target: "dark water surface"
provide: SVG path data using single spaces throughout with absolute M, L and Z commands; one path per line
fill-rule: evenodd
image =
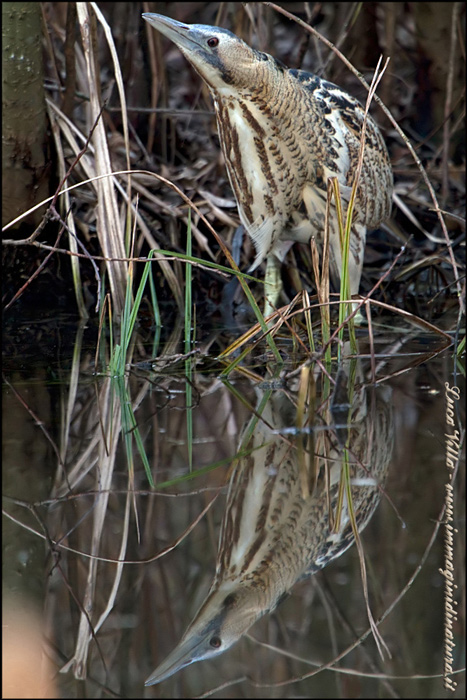
M 298 374 L 281 383 L 284 372 L 292 373 L 307 357 L 289 340 L 282 345 L 286 368 L 275 367 L 265 344 L 248 363 L 249 375 L 233 371 L 227 383 L 219 377 L 225 365 L 214 359 L 225 342 L 216 331 L 198 345 L 190 364 L 177 356 L 183 352 L 181 327 L 166 333 L 156 350 L 145 346 L 145 352 L 158 358 L 152 366 L 137 361 L 145 355 L 137 342 L 132 366 L 125 381 L 94 374 L 96 331 L 66 319 L 8 326 L 4 339 L 3 428 L 3 521 L 4 593 L 24 596 L 4 601 L 6 609 L 20 609 L 28 599 L 43 614 L 47 653 L 55 670 L 59 697 L 259 697 L 447 697 L 442 678 L 420 678 L 443 673 L 444 620 L 443 527 L 433 538 L 443 506 L 447 481 L 445 383 L 454 384 L 452 347 L 437 353 L 444 344 L 439 337 L 417 331 L 387 329 L 376 336 L 374 372 L 380 388 L 372 390 L 368 339 L 363 332 L 358 342 L 362 357 L 356 368 L 357 384 L 367 386 L 352 409 L 351 444 L 363 460 L 385 463 L 386 481 L 379 503 L 363 534 L 371 609 L 376 621 L 391 608 L 379 630 L 393 658 L 380 659 L 372 634 L 332 668 L 292 683 L 349 648 L 368 627 L 358 553 L 355 545 L 316 574 L 297 583 L 286 600 L 222 656 L 189 666 L 159 685 L 144 689 L 144 681 L 175 646 L 206 595 L 214 575 L 220 527 L 227 499 L 226 476 L 247 425 L 268 391 L 270 395 L 271 444 L 283 445 L 280 431 L 293 441 L 297 439 L 294 403 L 298 402 Z M 326 390 L 321 370 L 313 363 L 315 393 L 306 414 L 316 416 L 314 439 L 325 432 L 334 435 L 334 444 L 349 433 L 334 430 L 344 400 L 334 395 L 334 424 L 325 428 Z M 463 598 L 464 502 L 465 471 L 460 470 L 454 483 L 455 575 L 459 600 Z M 137 446 L 135 429 L 126 431 L 126 441 L 134 461 L 130 465 L 122 434 L 122 404 L 124 415 L 131 406 L 156 487 L 151 490 Z M 456 668 L 464 665 L 463 611 L 459 602 L 459 620 L 454 624 Z M 277 408 L 286 387 L 289 408 Z M 191 371 L 191 399 L 187 395 L 187 371 Z M 455 697 L 465 694 L 461 675 Z M 218 492 L 218 497 L 200 520 L 200 514 Z M 338 374 L 335 362 L 330 373 L 333 381 Z M 456 403 L 456 421 L 464 425 Z M 464 383 L 456 379 L 464 398 Z

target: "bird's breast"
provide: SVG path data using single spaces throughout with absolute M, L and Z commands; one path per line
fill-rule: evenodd
M 230 181 L 238 204 L 241 221 L 255 244 L 257 255 L 255 266 L 271 252 L 275 245 L 289 228 L 296 229 L 295 235 L 285 236 L 285 240 L 308 240 L 312 226 L 305 208 L 301 217 L 299 210 L 303 201 L 304 187 L 310 188 L 316 180 L 316 169 L 313 158 L 302 135 L 294 131 L 292 124 L 280 122 L 278 116 L 270 113 L 263 106 L 248 100 L 216 93 L 214 99 L 220 140 Z M 319 195 L 315 209 L 322 209 Z
M 255 245 L 256 259 L 252 269 L 274 252 L 280 257 L 281 244 L 290 241 L 307 242 L 313 234 L 320 240 L 324 230 L 328 182 L 330 177 L 337 177 L 345 211 L 354 179 L 359 150 L 359 132 L 363 119 L 363 110 L 354 99 L 337 102 L 330 90 L 312 94 L 289 77 L 282 89 L 263 91 L 259 88 L 248 93 L 236 92 L 231 86 L 212 91 L 216 112 L 220 140 L 230 181 L 238 204 L 241 221 Z M 354 219 L 364 225 L 377 225 L 390 208 L 391 181 L 384 144 L 374 122 L 368 117 L 366 146 L 360 185 L 357 194 Z M 333 236 L 337 225 L 332 204 L 330 224 Z

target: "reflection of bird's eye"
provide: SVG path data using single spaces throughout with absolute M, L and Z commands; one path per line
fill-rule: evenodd
M 226 597 L 223 602 L 223 606 L 225 607 L 229 607 L 233 605 L 235 601 L 235 596 L 232 594 L 231 594 L 227 596 Z
M 221 640 L 219 637 L 215 636 L 213 637 L 212 637 L 209 643 L 210 643 L 210 646 L 217 649 L 218 648 L 221 646 Z
M 219 39 L 216 37 L 212 37 L 207 40 L 207 43 L 210 48 L 213 48 L 217 46 L 219 42 Z

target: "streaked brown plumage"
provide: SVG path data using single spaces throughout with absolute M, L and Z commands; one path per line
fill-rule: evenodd
M 341 368 L 345 421 L 350 427 L 333 431 L 329 429 L 318 431 L 312 453 L 319 455 L 316 459 L 317 478 L 309 496 L 304 495 L 297 448 L 297 436 L 293 436 L 296 412 L 294 392 L 274 391 L 263 409 L 264 390 L 258 390 L 257 414 L 251 420 L 257 424 L 246 426 L 245 434 L 253 436 L 241 449 L 250 453 L 239 459 L 231 476 L 219 544 L 215 576 L 206 599 L 178 645 L 146 681 L 146 685 L 159 683 L 191 663 L 212 657 L 228 649 L 262 616 L 275 608 L 297 581 L 313 574 L 337 558 L 351 546 L 355 540 L 350 520 L 348 503 L 345 494 L 339 528 L 332 529 L 330 513 L 335 514 L 341 476 L 342 454 L 339 444 L 348 440 L 354 455 L 365 465 L 366 470 L 350 459 L 349 467 L 353 507 L 359 532 L 365 527 L 378 504 L 391 457 L 393 441 L 393 426 L 390 390 L 387 386 L 370 389 L 350 386 L 350 361 Z M 374 403 L 367 400 L 374 395 Z
M 220 139 L 228 174 L 238 205 L 241 221 L 255 244 L 256 257 L 252 270 L 266 258 L 267 312 L 277 303 L 281 288 L 280 265 L 293 242 L 307 242 L 313 234 L 319 243 L 323 235 L 328 178 L 336 176 L 344 203 L 348 202 L 357 164 L 364 111 L 358 101 L 335 85 L 305 71 L 288 69 L 270 55 L 255 50 L 226 29 L 202 25 L 187 25 L 157 14 L 143 14 L 147 21 L 176 44 L 209 87 L 214 102 Z M 357 294 L 359 289 L 367 228 L 374 228 L 391 213 L 392 172 L 386 147 L 378 128 L 372 118 L 368 117 L 363 165 L 354 213 L 349 260 L 350 294 Z M 339 280 L 342 265 L 340 242 L 334 204 L 330 226 L 331 273 L 335 283 Z

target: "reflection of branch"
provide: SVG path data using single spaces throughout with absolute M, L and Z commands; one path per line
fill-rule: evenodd
M 393 676 L 387 673 L 373 673 L 340 666 L 336 668 L 333 666 L 325 669 L 335 673 L 372 679 L 391 680 L 401 679 L 405 678 L 409 680 L 420 679 L 440 679 L 444 677 L 444 673 L 430 674 L 425 675 L 419 674 L 413 674 L 406 676 L 397 675 Z M 262 641 L 248 633 L 244 636 L 249 639 L 257 646 L 270 650 L 279 655 L 302 663 L 308 666 L 312 666 L 319 670 L 323 667 L 319 663 L 293 653 L 269 643 Z M 250 681 L 257 687 L 275 687 L 275 685 L 269 685 L 256 683 L 247 678 Z M 298 679 L 292 679 L 288 682 L 297 682 Z M 209 697 L 205 694 L 197 697 Z M 463 673 L 462 669 L 456 673 Z M 370 663 L 372 659 L 367 659 Z M 361 650 L 365 651 L 364 646 Z
M 51 575 L 54 569 L 58 570 L 65 585 L 65 586 L 80 612 L 82 617 L 87 620 L 90 632 L 90 636 L 95 642 L 104 667 L 106 667 L 104 656 L 99 643 L 95 634 L 95 630 L 92 624 L 91 618 L 86 608 L 79 598 L 75 593 L 61 564 L 58 548 L 65 547 L 51 538 L 47 527 L 37 510 L 37 506 L 10 497 L 9 500 L 16 504 L 24 507 L 31 512 L 43 530 L 43 534 L 22 522 L 2 509 L 2 513 L 11 520 L 26 530 L 45 540 L 48 544 L 53 564 L 50 574 Z M 62 671 L 72 663 L 72 659 Z
M 188 527 L 172 544 L 167 546 L 157 554 L 147 559 L 138 561 L 128 561 L 124 563 L 136 564 L 147 563 L 157 560 L 169 552 L 175 549 L 188 534 L 192 531 L 215 502 L 222 488 L 221 486 L 215 495 L 207 505 L 196 518 Z
M 3 514 L 19 526 L 40 538 L 49 541 L 51 548 L 56 549 L 62 549 L 80 556 L 101 562 L 130 565 L 150 563 L 160 558 L 176 548 L 193 530 L 212 506 L 216 500 L 223 487 L 219 487 L 214 497 L 210 500 L 208 504 L 192 522 L 170 545 L 168 545 L 155 555 L 146 559 L 138 560 L 129 560 L 104 557 L 88 553 L 78 549 L 71 547 L 53 539 L 47 534 L 43 534 L 2 509 Z M 6 497 L 8 500 L 33 512 L 37 515 L 35 509 L 28 503 L 18 499 Z M 114 494 L 115 490 L 108 490 L 105 492 Z M 169 494 L 156 494 L 159 496 L 164 495 L 169 496 Z M 94 493 L 103 493 L 99 491 Z
M 40 429 L 51 446 L 56 456 L 62 470 L 64 470 L 64 465 L 60 455 L 59 449 L 56 443 L 45 426 L 43 421 L 38 417 L 26 402 L 21 395 L 9 381 L 3 373 L 2 375 L 3 382 L 7 385 L 21 405 L 24 407 L 34 422 Z

